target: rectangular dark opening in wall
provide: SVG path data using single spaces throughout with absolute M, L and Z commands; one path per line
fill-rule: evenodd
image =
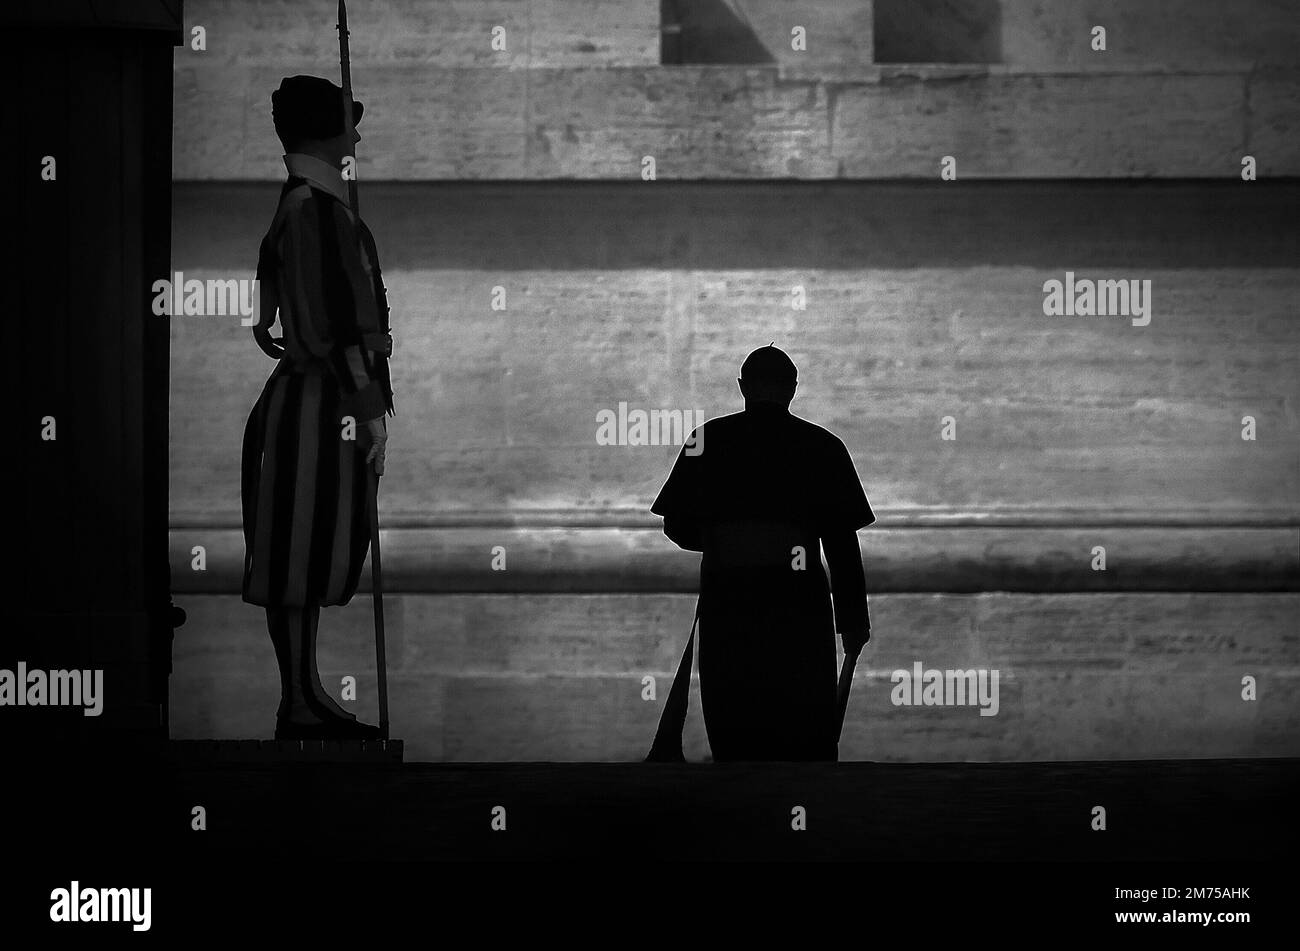
M 993 63 L 1002 61 L 1002 18 L 999 0 L 874 0 L 874 47 L 876 63 Z
M 661 0 L 661 64 L 759 64 L 776 63 L 776 58 L 768 49 L 738 4 L 724 0 Z

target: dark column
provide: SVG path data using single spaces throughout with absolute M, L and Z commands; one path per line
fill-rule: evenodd
M 172 49 L 182 38 L 180 4 L 144 4 L 128 15 L 112 4 L 89 3 L 50 12 L 29 4 L 4 13 L 9 108 L 6 180 L 10 188 L 12 260 L 5 334 L 11 377 L 19 392 L 9 446 L 20 470 L 15 530 L 6 536 L 16 560 L 6 636 L 0 646 L 0 669 L 102 669 L 103 714 L 85 717 L 81 707 L 0 708 L 0 732 L 43 740 L 164 736 L 172 623 L 167 547 L 169 319 L 152 314 L 152 281 L 170 275 Z M 47 155 L 55 161 L 53 181 L 41 178 Z

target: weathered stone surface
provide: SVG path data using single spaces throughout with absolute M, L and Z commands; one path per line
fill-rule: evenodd
M 361 79 L 374 67 L 418 64 L 507 68 L 594 65 L 656 65 L 660 58 L 658 5 L 637 0 L 389 0 L 383 3 L 357 4 L 349 8 L 350 50 L 355 78 Z M 177 48 L 177 66 L 218 66 L 255 65 L 335 77 L 337 70 L 338 41 L 333 5 L 306 6 L 291 0 L 189 0 L 184 9 L 187 29 L 201 24 L 207 31 L 207 52 Z M 504 28 L 505 50 L 493 49 L 493 28 Z
M 1300 42 L 1300 19 L 1288 0 L 1240 0 L 1229 5 L 1215 0 L 1093 0 L 1085 5 L 1069 0 L 875 0 L 876 50 L 878 62 L 997 62 L 1046 70 L 1114 67 L 1120 63 L 1188 69 L 1281 65 L 1294 67 Z M 1106 51 L 1092 50 L 1092 27 L 1099 25 L 1106 27 Z
M 818 81 L 781 82 L 773 69 L 685 67 L 672 69 L 582 70 L 533 71 L 529 94 L 526 175 L 531 178 L 640 179 L 644 155 L 654 157 L 658 179 L 729 178 L 826 178 L 835 174 L 829 151 L 826 91 Z
M 844 86 L 834 100 L 832 152 L 840 164 L 840 174 L 849 177 L 938 177 L 943 156 L 955 157 L 958 178 L 1229 177 L 1239 174 L 1243 126 L 1251 127 L 1245 108 L 1245 78 L 1236 74 L 1208 75 L 1110 74 L 1040 75 L 993 71 L 956 71 L 881 78 L 880 84 Z M 1288 168 L 1295 166 L 1295 152 L 1283 160 Z
M 535 68 L 541 66 L 643 66 L 660 64 L 660 12 L 658 3 L 636 0 L 530 0 L 528 52 L 528 65 Z
M 1293 175 L 1300 171 L 1300 147 L 1295 146 L 1296 116 L 1282 98 L 1293 73 L 1269 81 L 1279 90 L 1278 105 L 1256 115 L 1249 102 L 1257 81 L 1246 71 L 1171 74 L 1140 69 L 1055 74 L 1018 72 L 1001 67 L 864 67 L 855 71 L 778 66 L 585 67 L 502 70 L 422 64 L 375 66 L 354 88 L 367 105 L 358 152 L 362 180 L 562 179 L 640 180 L 643 156 L 654 156 L 659 180 L 889 178 L 937 179 L 942 155 L 957 157 L 959 177 L 974 178 L 1236 177 L 1245 144 L 1263 134 L 1273 137 L 1270 175 Z M 173 174 L 177 180 L 278 179 L 282 171 L 269 113 L 269 97 L 284 70 L 254 63 L 229 70 L 177 64 Z
M 1131 758 L 1297 755 L 1300 652 L 1294 621 L 1300 603 L 1295 595 L 1159 594 L 1157 595 L 880 595 L 872 598 L 873 640 L 860 662 L 840 755 L 846 759 L 912 761 Z M 644 755 L 689 628 L 694 598 L 678 595 L 557 596 L 393 596 L 386 601 L 393 735 L 406 741 L 407 760 L 637 760 Z M 260 612 L 233 596 L 181 597 L 191 621 L 177 635 L 172 686 L 172 735 L 182 739 L 270 736 L 278 688 L 273 655 Z M 343 675 L 358 677 L 358 702 L 343 704 L 374 723 L 375 683 L 369 599 L 361 595 L 349 606 L 322 613 L 322 681 L 335 691 Z M 891 673 L 920 661 L 926 669 L 999 669 L 999 714 L 982 718 L 975 707 L 914 707 L 893 705 Z M 687 756 L 708 756 L 695 685 L 687 727 Z M 1247 674 L 1259 680 L 1258 701 L 1241 700 L 1241 678 Z M 641 700 L 646 675 L 656 678 L 656 701 Z
M 1133 3 L 1122 0 L 1097 0 L 1083 5 L 1067 0 L 1000 0 L 1002 62 L 1035 68 L 1093 68 L 1106 64 L 1128 63 L 1191 70 L 1270 66 L 1296 67 L 1300 28 L 1294 5 L 1281 0 L 1254 0 L 1225 4 L 1209 0 L 1158 0 Z M 1098 25 L 1106 27 L 1106 51 L 1092 50 L 1092 28 Z
M 1282 169 L 1292 169 L 1297 131 L 1300 127 L 1300 76 L 1295 73 L 1264 73 L 1251 77 L 1249 82 L 1250 114 L 1248 139 L 1243 154 L 1253 154 L 1258 164 L 1258 174 L 1260 178 L 1296 173 Z
M 1296 250 L 1291 186 L 959 184 L 369 186 L 362 201 L 379 240 L 396 314 L 398 409 L 384 503 L 393 735 L 409 740 L 408 759 L 640 759 L 688 626 L 692 602 L 691 591 L 694 559 L 670 547 L 646 512 L 675 448 L 594 446 L 595 410 L 619 403 L 720 413 L 735 409 L 735 367 L 748 349 L 778 335 L 804 371 L 797 411 L 833 427 L 848 443 L 883 523 L 863 533 L 872 587 L 965 585 L 1085 590 L 1294 585 L 1296 570 Z M 875 595 L 876 641 L 863 661 L 843 756 L 887 760 L 1296 755 L 1295 594 Z M 173 319 L 173 574 L 190 622 L 177 634 L 174 736 L 269 736 L 278 686 L 260 611 L 230 594 L 239 571 L 238 452 L 240 428 L 270 366 L 235 319 Z M 177 190 L 175 264 L 195 276 L 249 276 L 275 186 L 183 186 Z M 1070 269 L 1087 276 L 1152 278 L 1156 294 L 1152 325 L 1042 317 L 1042 283 Z M 997 718 L 966 708 L 899 708 L 889 703 L 889 671 L 918 659 L 931 666 L 996 665 L 1006 673 Z M 359 713 L 375 719 L 370 603 L 362 595 L 322 620 L 324 681 L 359 677 Z M 686 750 L 696 760 L 708 753 L 694 700 Z M 1253 707 L 1238 700 L 1241 676 L 1259 676 L 1262 699 Z M 193 544 L 209 546 L 209 575 L 188 571 Z M 1094 543 L 1108 546 L 1108 572 L 1087 567 Z M 490 572 L 492 544 L 506 545 L 508 571 Z M 1259 441 L 1239 439 L 1244 414 L 1259 418 Z M 938 440 L 938 419 L 957 418 L 957 442 Z M 657 703 L 640 700 L 645 674 L 657 676 Z M 507 311 L 487 306 L 494 285 L 507 288 Z M 808 290 L 808 309 L 789 309 L 794 284 Z M 481 594 L 417 596 L 421 585 Z
M 554 186 L 370 186 L 365 198 L 394 308 L 397 409 L 384 491 L 384 514 L 646 511 L 671 466 L 675 445 L 598 446 L 596 412 L 620 405 L 722 415 L 740 408 L 734 380 L 745 352 L 774 338 L 794 356 L 803 376 L 794 409 L 844 438 L 877 510 L 1081 509 L 1087 525 L 1107 512 L 1192 510 L 1231 524 L 1232 512 L 1300 510 L 1300 476 L 1294 463 L 1300 400 L 1300 282 L 1295 229 L 1283 219 L 1296 202 L 1294 188 L 1237 182 L 1212 189 L 1177 186 L 962 185 L 710 186 L 582 186 L 571 198 Z M 173 513 L 224 515 L 226 528 L 238 525 L 239 452 L 243 422 L 272 367 L 234 317 L 172 319 L 171 497 Z M 189 276 L 252 277 L 256 248 L 274 201 L 274 188 L 178 188 L 175 265 Z M 1068 268 L 1081 276 L 1152 279 L 1153 311 L 1147 328 L 1121 318 L 1049 318 L 1042 315 L 1043 281 L 1063 278 Z M 1241 440 L 1241 418 L 1256 417 L 1258 440 Z M 506 289 L 506 311 L 490 310 L 492 287 Z M 951 415 L 958 439 L 940 440 L 940 420 Z M 807 291 L 805 311 L 789 306 L 796 284 Z
M 380 73 L 391 88 L 386 95 L 358 74 L 354 84 L 357 98 L 366 103 L 358 149 L 358 175 L 363 179 L 513 179 L 527 177 L 523 137 L 530 72 L 471 68 L 391 66 Z M 177 71 L 172 171 L 174 179 L 274 179 L 283 177 L 282 147 L 273 130 L 270 97 L 285 73 L 281 68 L 254 65 L 232 75 L 210 67 Z

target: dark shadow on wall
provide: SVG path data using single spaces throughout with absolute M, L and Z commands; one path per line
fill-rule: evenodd
M 661 62 L 665 64 L 756 64 L 775 63 L 776 59 L 762 43 L 740 10 L 733 7 L 729 0 L 661 0 Z
M 1300 182 L 1258 182 L 1244 189 L 1239 182 L 1048 181 L 1028 182 L 658 182 L 565 182 L 367 183 L 367 218 L 382 241 L 385 268 L 611 269 L 689 266 L 702 269 L 955 267 L 1016 264 L 1055 269 L 1065 260 L 1081 267 L 1203 267 L 1294 268 L 1300 249 L 1293 222 Z M 178 267 L 251 268 L 278 183 L 174 183 L 173 263 Z
M 994 63 L 1002 61 L 1002 24 L 1000 3 L 996 0 L 874 0 L 874 50 L 876 63 Z

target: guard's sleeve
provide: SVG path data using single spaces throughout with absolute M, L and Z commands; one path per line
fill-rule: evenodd
M 362 220 L 356 219 L 370 272 L 367 276 L 369 280 L 369 286 L 373 287 L 378 330 L 382 333 L 388 333 L 390 308 L 386 286 L 383 280 L 376 243 L 370 230 Z
M 664 518 L 664 533 L 675 543 L 687 550 L 702 551 L 703 507 L 703 455 L 692 450 L 697 445 L 698 430 L 692 432 L 689 439 L 680 451 L 667 479 L 651 507 L 651 512 Z
M 341 203 L 315 193 L 297 206 L 281 232 L 279 253 L 287 282 L 293 293 L 293 319 L 284 323 L 287 348 L 322 358 L 337 381 L 343 395 L 341 411 L 363 422 L 382 417 L 386 411 L 383 393 L 372 364 L 361 346 L 364 334 L 379 329 L 375 298 L 366 276 L 350 215 Z
M 818 517 L 823 537 L 829 532 L 844 531 L 856 531 L 873 523 L 876 519 L 847 448 L 839 438 L 832 437 L 824 470 L 825 476 L 823 488 L 818 505 Z

